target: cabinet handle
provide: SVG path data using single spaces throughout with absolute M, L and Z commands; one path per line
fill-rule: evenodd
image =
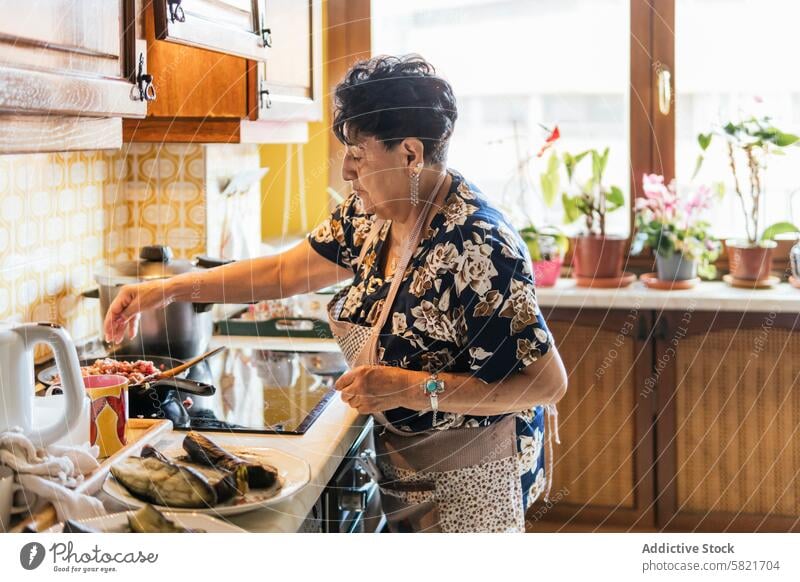
M 261 33 L 262 39 L 265 47 L 272 47 L 272 43 L 271 30 L 270 28 L 262 28 Z
M 138 101 L 154 101 L 156 98 L 156 89 L 152 82 L 154 77 L 150 74 L 144 73 L 144 54 L 140 52 L 139 59 L 138 68 L 136 76 L 136 84 L 138 88 Z
M 663 67 L 658 70 L 657 76 L 658 88 L 658 100 L 659 110 L 663 116 L 669 115 L 671 108 L 672 96 L 671 73 L 666 67 Z
M 167 0 L 170 16 L 170 20 L 172 23 L 177 22 L 185 22 L 185 14 L 183 9 L 181 5 L 181 0 Z

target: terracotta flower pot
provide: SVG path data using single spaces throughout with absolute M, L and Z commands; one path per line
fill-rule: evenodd
M 734 278 L 748 280 L 761 280 L 767 278 L 771 275 L 773 250 L 778 244 L 773 241 L 764 241 L 759 245 L 751 245 L 747 241 L 735 240 L 730 240 L 725 242 L 728 250 L 730 270 L 731 274 Z
M 573 257 L 573 268 L 576 276 L 588 278 L 612 278 L 621 277 L 623 273 L 623 264 L 627 239 L 619 236 L 604 236 L 591 235 L 577 237 Z

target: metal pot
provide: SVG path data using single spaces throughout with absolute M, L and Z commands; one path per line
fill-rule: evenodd
M 180 359 L 189 359 L 203 353 L 207 348 L 213 330 L 213 319 L 210 311 L 212 304 L 177 301 L 163 308 L 142 312 L 137 338 L 131 339 L 126 337 L 115 351 L 115 355 L 140 354 L 166 355 Z M 101 317 L 105 317 L 106 312 L 122 286 L 151 280 L 168 278 L 174 275 L 215 267 L 230 262 L 199 256 L 195 262 L 173 259 L 172 250 L 167 246 L 146 246 L 141 249 L 138 261 L 125 261 L 102 267 L 94 276 L 99 288 L 83 295 L 100 299 Z

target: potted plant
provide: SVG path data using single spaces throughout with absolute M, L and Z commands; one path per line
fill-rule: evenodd
M 627 238 L 620 236 L 608 235 L 606 231 L 606 215 L 624 206 L 624 197 L 621 189 L 616 186 L 607 186 L 602 182 L 609 156 L 609 150 L 607 147 L 602 153 L 594 148 L 575 155 L 564 153 L 562 159 L 568 178 L 567 190 L 561 194 L 566 223 L 572 223 L 582 217 L 585 222 L 586 232 L 577 237 L 573 255 L 573 269 L 577 277 L 595 279 L 605 278 L 609 279 L 620 278 L 623 273 L 623 262 Z M 584 182 L 579 182 L 576 178 L 576 169 L 584 158 L 592 160 L 592 176 Z
M 526 217 L 526 225 L 518 231 L 527 245 L 531 259 L 536 285 L 544 287 L 554 286 L 560 276 L 564 257 L 569 249 L 569 239 L 558 227 L 553 225 L 537 226 L 527 210 L 529 205 L 525 195 L 536 190 L 530 175 L 530 167 L 534 161 L 542 157 L 560 138 L 560 132 L 557 125 L 552 129 L 541 126 L 546 133 L 545 141 L 535 154 L 526 155 L 523 159 L 518 156 L 516 170 L 512 180 L 519 183 L 519 202 L 515 214 Z M 547 209 L 552 208 L 558 196 L 559 181 L 558 170 L 560 163 L 558 156 L 554 151 L 547 162 L 547 171 L 540 174 L 540 190 L 542 201 L 545 206 L 545 219 Z M 514 139 L 519 153 L 519 136 L 515 127 Z
M 736 279 L 751 281 L 761 281 L 769 278 L 772 267 L 772 254 L 776 245 L 774 238 L 780 234 L 799 231 L 796 225 L 789 222 L 781 222 L 762 228 L 760 212 L 765 197 L 764 176 L 770 156 L 780 153 L 786 148 L 798 144 L 800 137 L 781 131 L 773 125 L 770 118 L 751 116 L 737 122 L 729 122 L 707 134 L 700 134 L 697 139 L 701 149 L 695 172 L 695 176 L 702 165 L 705 153 L 715 136 L 724 140 L 735 193 L 740 203 L 745 220 L 746 238 L 727 240 L 731 275 Z
M 531 256 L 536 286 L 551 287 L 555 285 L 560 275 L 564 257 L 567 252 L 569 245 L 568 237 L 556 226 L 537 227 L 530 225 L 519 230 L 519 231 L 528 248 Z
M 666 186 L 662 175 L 646 174 L 643 178 L 643 197 L 637 199 L 635 208 L 636 214 L 637 233 L 633 240 L 632 254 L 637 254 L 647 247 L 653 250 L 656 260 L 658 281 L 685 281 L 694 279 L 699 275 L 705 278 L 713 278 L 717 272 L 714 263 L 719 254 L 719 245 L 709 234 L 710 223 L 700 219 L 701 213 L 710 207 L 713 197 L 711 189 L 706 186 L 699 186 L 687 196 L 680 196 L 674 180 Z

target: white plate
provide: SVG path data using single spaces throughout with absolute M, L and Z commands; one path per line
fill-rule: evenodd
M 236 515 L 278 503 L 289 498 L 306 486 L 310 479 L 310 466 L 306 461 L 277 449 L 269 448 L 256 448 L 224 447 L 231 452 L 243 458 L 265 462 L 276 467 L 279 474 L 278 480 L 281 486 L 264 489 L 251 489 L 246 495 L 229 500 L 214 507 L 204 508 L 189 508 L 167 507 L 153 504 L 156 508 L 177 513 L 200 513 L 212 515 Z M 127 507 L 132 508 L 140 508 L 147 503 L 130 494 L 110 473 L 102 488 L 107 494 Z M 184 457 L 185 452 L 179 449 L 163 452 L 168 458 Z
M 247 533 L 243 529 L 208 515 L 199 513 L 185 513 L 163 512 L 163 515 L 181 527 L 202 530 L 208 533 Z M 101 531 L 105 533 L 128 532 L 128 516 L 134 514 L 135 511 L 123 512 L 79 520 L 75 520 L 76 522 Z M 61 533 L 63 528 L 63 522 L 46 529 L 43 533 Z

